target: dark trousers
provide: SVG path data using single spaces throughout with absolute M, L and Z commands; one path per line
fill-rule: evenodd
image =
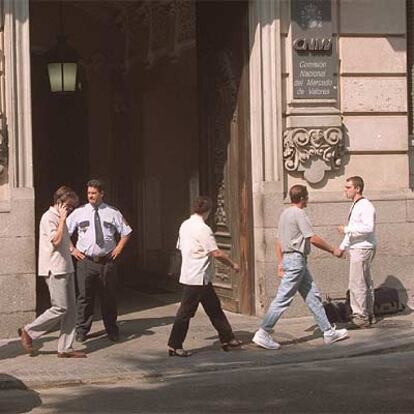
M 85 335 L 90 331 L 93 319 L 96 295 L 98 294 L 100 299 L 102 317 L 106 332 L 109 334 L 118 334 L 119 330 L 116 323 L 117 317 L 117 303 L 116 298 L 117 276 L 117 271 L 116 264 L 111 261 L 104 263 L 96 263 L 90 260 L 86 259 L 77 262 L 77 268 L 76 277 L 78 290 L 77 303 L 77 311 L 78 311 L 76 328 L 77 332 Z
M 234 334 L 230 325 L 221 307 L 220 301 L 211 283 L 207 285 L 198 286 L 184 285 L 182 295 L 182 300 L 175 319 L 168 343 L 169 347 L 176 349 L 182 349 L 185 338 L 188 331 L 190 319 L 194 316 L 200 302 L 203 307 L 214 327 L 218 332 L 220 341 L 224 343 L 234 339 Z

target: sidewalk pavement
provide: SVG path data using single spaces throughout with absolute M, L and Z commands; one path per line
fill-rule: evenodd
M 261 349 L 251 343 L 251 339 L 260 322 L 260 318 L 230 313 L 228 317 L 238 338 L 245 343 L 242 350 L 227 352 L 222 351 L 216 334 L 201 306 L 190 324 L 190 329 L 184 346 L 195 353 L 189 358 L 169 357 L 167 353 L 167 341 L 178 305 L 175 294 L 151 295 L 128 291 L 123 293 L 123 302 L 120 308 L 119 324 L 121 332 L 121 341 L 115 344 L 106 338 L 101 320 L 94 322 L 91 337 L 83 344 L 74 343 L 77 350 L 84 350 L 89 354 L 87 359 L 58 359 L 56 355 L 57 332 L 50 333 L 34 343 L 39 350 L 38 355 L 31 357 L 22 351 L 19 338 L 0 340 L 0 389 L 40 388 L 93 383 L 111 383 L 122 381 L 189 375 L 206 372 L 269 366 L 278 366 L 282 369 L 283 364 L 291 364 L 408 350 L 414 350 L 414 313 L 397 314 L 384 318 L 374 328 L 350 331 L 351 338 L 328 346 L 323 344 L 323 339 L 311 317 L 297 318 L 282 318 L 276 326 L 274 337 L 282 346 L 280 350 L 274 351 Z

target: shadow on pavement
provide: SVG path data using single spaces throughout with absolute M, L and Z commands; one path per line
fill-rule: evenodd
M 120 320 L 118 323 L 120 330 L 120 343 L 124 343 L 138 338 L 142 336 L 153 335 L 155 334 L 151 329 L 156 327 L 173 324 L 174 316 L 169 317 L 151 318 L 145 318 L 126 320 Z M 88 336 L 88 340 L 84 344 L 88 354 L 114 345 L 114 342 L 110 341 L 106 336 L 106 332 L 102 330 L 94 333 Z
M 39 394 L 29 388 L 21 381 L 15 377 L 0 372 L 0 413 L 14 414 L 31 412 L 35 408 L 42 404 Z
M 399 312 L 396 312 L 396 314 L 408 315 L 408 314 L 412 313 L 412 309 L 410 307 L 410 302 L 407 290 L 406 288 L 399 278 L 394 275 L 387 275 L 385 281 L 377 288 L 384 287 L 388 287 L 396 289 L 398 292 L 399 301 L 403 308 L 403 310 Z M 388 315 L 391 316 L 393 315 Z
M 412 356 L 408 365 L 404 357 L 396 355 L 360 358 L 352 361 L 346 360 L 319 361 L 304 365 L 294 363 L 283 368 L 261 365 L 260 370 L 228 370 L 224 372 L 213 371 L 204 375 L 165 378 L 157 377 L 149 378 L 145 381 L 104 386 L 85 386 L 72 391 L 68 389 L 57 389 L 43 397 L 42 412 L 56 414 L 97 412 L 102 413 L 190 413 L 330 413 L 389 413 L 393 412 L 406 413 L 412 412 L 412 385 L 409 379 L 412 368 Z M 172 358 L 176 364 L 188 363 L 190 358 Z
M 157 289 L 147 289 L 143 290 L 127 287 L 122 287 L 118 294 L 118 314 L 121 315 L 142 311 L 179 302 L 181 298 L 181 290 L 174 291 L 176 292 Z M 95 315 L 100 315 L 99 308 L 97 306 Z
M 151 329 L 156 327 L 173 324 L 174 317 L 163 317 L 159 318 L 146 318 L 126 320 L 121 320 L 117 322 L 120 329 L 120 339 L 118 343 L 125 343 L 136 339 L 142 336 L 150 335 L 154 335 L 154 333 Z M 89 354 L 115 345 L 115 343 L 107 338 L 107 334 L 103 329 L 89 334 L 87 341 L 81 344 L 74 344 L 75 349 L 81 347 Z M 35 344 L 39 350 L 34 353 L 33 357 L 41 355 L 49 355 L 56 354 L 57 351 L 42 351 L 43 341 L 44 341 L 41 337 Z M 12 343 L 17 345 L 19 350 L 16 355 L 24 353 L 21 349 L 19 341 L 16 341 Z M 54 338 L 45 338 L 45 341 L 49 341 L 54 340 Z M 12 357 L 12 355 L 7 357 Z
M 26 354 L 25 350 L 22 347 L 19 339 L 12 339 L 3 345 L 0 345 L 0 360 L 14 358 Z M 45 343 L 50 342 L 56 339 L 52 337 L 44 337 L 43 339 L 37 340 L 33 342 L 35 351 L 32 355 L 27 355 L 29 358 L 34 357 L 42 353 L 53 353 L 48 351 L 41 351 L 41 350 Z

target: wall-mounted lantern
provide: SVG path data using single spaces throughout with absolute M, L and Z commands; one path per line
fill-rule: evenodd
M 57 37 L 57 43 L 45 54 L 51 91 L 54 93 L 67 93 L 76 92 L 78 89 L 78 67 L 79 55 L 76 50 L 69 45 L 67 41 L 67 36 L 64 34 L 63 21 L 62 0 L 59 5 L 60 33 Z

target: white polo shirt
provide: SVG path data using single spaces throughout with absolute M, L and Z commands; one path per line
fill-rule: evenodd
M 60 275 L 74 272 L 74 268 L 69 248 L 70 246 L 70 237 L 66 226 L 64 226 L 63 235 L 60 245 L 56 247 L 51 243 L 56 233 L 58 226 L 60 217 L 58 212 L 52 205 L 41 217 L 39 229 L 39 249 L 38 272 L 39 276 Z
M 180 278 L 180 283 L 187 285 L 201 285 L 211 283 L 214 274 L 213 263 L 213 258 L 209 253 L 218 249 L 216 241 L 213 232 L 210 227 L 206 224 L 201 216 L 197 214 L 193 214 L 190 218 L 186 220 L 181 224 L 179 232 L 179 239 L 176 247 L 181 251 L 182 259 Z

